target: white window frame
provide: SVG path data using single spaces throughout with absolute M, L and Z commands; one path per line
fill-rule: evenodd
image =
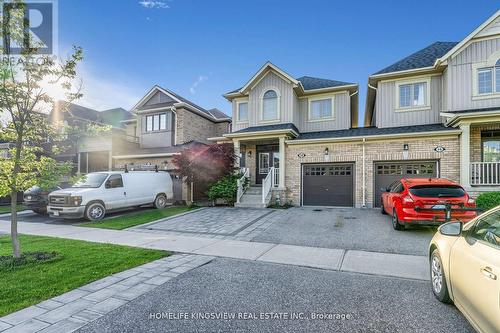
M 496 98 L 500 98 L 500 91 L 496 91 L 496 72 L 500 69 L 497 69 L 496 63 L 500 58 L 500 50 L 490 55 L 487 61 L 472 64 L 472 73 L 471 71 L 472 79 L 472 99 L 475 100 L 487 99 Z M 488 93 L 479 93 L 478 86 L 478 77 L 479 71 L 486 69 L 491 69 L 492 73 L 492 92 Z
M 236 122 L 241 123 L 248 123 L 249 121 L 250 116 L 249 101 L 248 99 L 243 99 L 241 100 L 237 100 L 236 103 L 236 113 L 235 118 L 236 116 Z M 239 117 L 239 108 L 240 104 L 242 104 L 245 103 L 247 104 L 247 119 L 241 120 Z
M 395 90 L 396 88 L 395 97 L 395 111 L 399 112 L 418 111 L 431 110 L 431 77 L 422 77 L 420 78 L 416 78 L 409 80 L 403 80 L 395 82 Z M 407 107 L 401 107 L 399 103 L 400 103 L 400 86 L 407 85 L 414 85 L 419 83 L 426 83 L 425 100 L 425 104 L 422 106 L 415 106 L 411 105 Z
M 259 99 L 260 103 L 259 112 L 259 122 L 262 123 L 275 123 L 280 121 L 281 117 L 281 95 L 280 91 L 277 87 L 271 86 L 267 86 L 262 92 Z M 270 90 L 274 90 L 277 96 L 277 118 L 273 119 L 268 119 L 264 120 L 263 117 L 263 102 L 264 94 Z
M 318 97 L 308 98 L 308 122 L 318 122 L 335 120 L 335 111 L 334 104 L 335 96 L 316 96 Z M 331 103 L 331 116 L 329 117 L 317 118 L 312 118 L 311 116 L 312 106 L 312 102 L 316 101 L 327 100 L 329 99 Z

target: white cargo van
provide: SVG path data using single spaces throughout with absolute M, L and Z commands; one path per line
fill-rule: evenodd
M 87 174 L 78 182 L 69 188 L 49 193 L 49 203 L 47 210 L 50 216 L 65 218 L 80 218 L 84 217 L 89 220 L 101 220 L 108 211 L 149 204 L 153 204 L 158 208 L 164 208 L 173 197 L 173 186 L 171 176 L 166 172 L 142 171 L 140 172 L 99 172 Z

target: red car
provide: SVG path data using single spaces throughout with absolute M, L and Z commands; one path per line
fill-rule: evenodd
M 451 215 L 448 220 L 456 221 L 467 222 L 473 219 L 476 215 L 474 199 L 470 198 L 464 189 L 456 183 L 446 179 L 434 178 L 415 178 L 413 179 L 402 179 L 392 183 L 389 187 L 382 189 L 381 202 L 381 208 L 382 214 L 388 214 L 392 216 L 392 222 L 394 230 L 402 230 L 408 225 L 439 225 L 446 221 L 446 208 L 448 204 L 451 208 Z

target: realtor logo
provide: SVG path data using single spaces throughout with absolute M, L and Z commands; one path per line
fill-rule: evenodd
M 27 52 L 37 55 L 50 55 L 57 54 L 57 29 L 56 2 L 48 0 L 42 1 L 33 0 L 21 1 L 2 1 L 1 10 L 1 49 L 3 55 L 14 56 Z

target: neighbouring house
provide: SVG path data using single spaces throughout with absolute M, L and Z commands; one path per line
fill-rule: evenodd
M 271 63 L 267 63 L 241 88 L 223 95 L 232 103 L 233 117 L 233 131 L 224 135 L 225 139 L 232 141 L 240 156 L 239 163 L 249 175 L 253 188 L 238 196 L 238 206 L 264 206 L 278 197 L 281 202 L 290 201 L 295 205 L 318 206 L 380 207 L 380 191 L 398 179 L 416 177 L 443 177 L 459 182 L 474 194 L 484 191 L 500 190 L 500 10 L 460 42 L 436 42 L 369 76 L 364 127 L 357 127 L 357 84 L 309 77 L 295 78 Z
M 122 108 L 117 108 L 101 111 L 96 110 L 71 103 L 63 106 L 62 104 L 67 102 L 58 101 L 54 106 L 50 116 L 51 121 L 78 128 L 83 132 L 88 124 L 109 126 L 110 130 L 91 135 L 85 136 L 75 136 L 67 139 L 62 145 L 64 149 L 55 158 L 60 161 L 69 161 L 73 163 L 74 167 L 74 173 L 84 173 L 113 170 L 113 164 L 112 156 L 114 151 L 128 145 L 133 144 L 138 138 L 128 135 L 125 129 L 126 126 L 124 122 L 134 117 L 132 113 Z
M 207 184 L 186 184 L 178 177 L 176 169 L 172 162 L 173 156 L 180 154 L 184 149 L 196 146 L 210 144 L 209 137 L 219 137 L 231 130 L 231 118 L 218 109 L 206 109 L 167 89 L 155 85 L 131 110 L 134 117 L 123 121 L 127 136 L 136 138 L 132 144 L 122 145 L 113 152 L 112 157 L 115 169 L 123 169 L 126 165 L 129 170 L 138 170 L 149 169 L 157 167 L 162 170 L 168 170 L 174 177 L 174 195 L 177 200 L 198 201 L 203 199 Z
M 420 133 L 407 135 L 408 138 L 390 142 L 398 147 L 405 147 L 406 151 L 394 152 L 389 163 L 383 162 L 384 155 L 375 156 L 373 168 L 374 187 L 374 206 L 380 205 L 377 200 L 379 188 L 400 177 L 418 177 L 424 175 L 444 177 L 459 182 L 470 192 L 475 195 L 485 191 L 500 191 L 500 11 L 498 11 L 460 42 L 436 42 L 421 50 L 370 76 L 365 118 L 365 126 L 388 129 L 397 126 L 411 126 L 415 130 L 419 129 Z M 381 154 L 387 153 L 382 149 Z

